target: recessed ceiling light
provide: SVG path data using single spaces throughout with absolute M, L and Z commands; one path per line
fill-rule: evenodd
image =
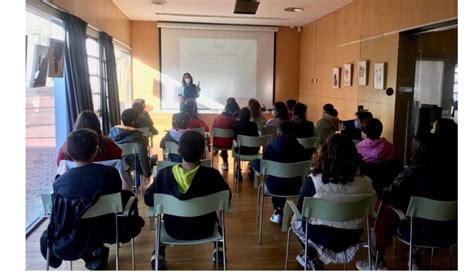
M 283 9 L 288 12 L 300 12 L 304 11 L 304 8 L 296 7 L 290 7 Z

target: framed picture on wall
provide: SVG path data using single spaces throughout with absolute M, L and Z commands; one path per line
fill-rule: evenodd
M 361 85 L 367 85 L 367 60 L 363 60 L 365 61 L 359 61 L 358 64 L 358 84 Z
M 352 64 L 344 64 L 343 69 L 343 85 L 346 86 L 351 86 L 352 76 Z
M 384 88 L 384 68 L 385 63 L 378 63 L 374 64 L 374 89 L 379 89 L 383 90 Z
M 333 77 L 332 78 L 333 88 L 339 88 L 340 84 L 340 69 L 339 67 L 335 67 L 334 69 L 333 67 L 333 75 L 332 73 Z

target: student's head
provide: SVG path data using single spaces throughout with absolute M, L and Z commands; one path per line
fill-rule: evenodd
M 276 102 L 274 103 L 274 107 L 273 114 L 274 118 L 278 118 L 282 120 L 289 120 L 288 111 L 288 110 L 285 103 L 281 102 Z
M 371 112 L 367 111 L 359 111 L 355 113 L 355 117 L 354 124 L 356 128 L 360 129 L 361 127 L 361 122 L 366 119 L 373 118 L 373 116 Z
M 145 109 L 145 105 L 140 102 L 137 101 L 133 103 L 132 108 L 138 111 L 140 115 L 141 114 L 143 113 Z
M 173 114 L 172 121 L 172 127 L 175 129 L 186 129 L 188 128 L 189 120 L 189 116 L 187 113 L 181 112 L 179 113 L 177 113 Z
M 249 104 L 248 106 L 250 110 L 251 114 L 251 118 L 252 118 L 255 120 L 260 118 L 261 116 L 261 107 L 260 103 L 256 100 L 255 99 L 251 99 L 251 100 L 249 100 Z M 253 100 L 252 102 L 250 101 L 252 100 Z
M 243 109 L 240 109 L 239 115 L 239 119 L 241 122 L 245 122 L 249 121 L 251 117 L 251 113 L 249 108 L 245 107 L 241 108 Z
M 100 138 L 102 135 L 101 128 L 99 120 L 95 112 L 90 110 L 83 110 L 78 116 L 75 123 L 74 127 L 75 131 L 77 129 L 84 129 L 82 128 L 90 129 L 96 132 L 96 133 Z
M 184 104 L 188 104 L 189 105 L 193 108 L 192 111 L 191 115 L 196 116 L 197 116 L 197 104 L 195 100 L 196 99 L 189 98 L 184 101 Z
M 190 116 L 193 114 L 193 107 L 189 104 L 186 103 L 181 106 L 181 112 L 186 113 Z
M 297 103 L 297 101 L 293 99 L 290 99 L 286 101 L 286 103 L 288 111 L 292 112 L 294 107 Z
M 121 115 L 121 118 L 123 125 L 131 127 L 133 127 L 139 118 L 140 114 L 139 111 L 136 110 L 132 108 L 130 108 L 124 110 Z
M 328 137 L 322 146 L 319 155 L 314 160 L 314 164 L 313 175 L 321 174 L 323 183 L 327 184 L 328 182 L 334 183 L 345 184 L 353 181 L 358 169 L 361 160 L 353 141 L 347 136 L 339 134 L 333 134 L 332 136 Z
M 334 110 L 334 106 L 332 104 L 328 103 L 324 105 L 323 108 L 323 112 L 329 114 Z
M 239 105 L 235 102 L 230 102 L 226 104 L 225 108 L 225 112 L 230 115 L 234 116 L 238 113 L 240 109 Z
M 440 150 L 437 146 L 435 137 L 430 134 L 418 134 L 413 137 L 411 145 L 411 157 L 412 165 L 418 165 L 430 167 L 443 163 L 439 160 L 439 154 Z
M 252 98 L 251 97 L 248 101 L 248 105 L 247 105 L 249 108 L 256 103 L 258 103 L 258 101 L 256 99 Z
M 433 123 L 433 127 L 431 131 L 431 133 L 441 137 L 447 137 L 451 136 L 453 137 L 457 137 L 457 124 L 453 121 L 455 120 L 444 118 L 439 118 Z
M 293 112 L 293 116 L 296 117 L 305 119 L 306 117 L 307 106 L 306 105 L 301 103 L 297 103 L 294 107 Z
M 237 103 L 235 98 L 233 97 L 229 97 L 228 99 L 227 97 L 226 104 L 227 104 L 232 102 Z
M 192 84 L 193 83 L 193 79 L 190 73 L 187 72 L 183 74 L 182 80 L 182 84 L 184 85 L 188 84 Z
M 361 122 L 361 125 L 362 135 L 364 139 L 367 138 L 372 140 L 376 140 L 380 138 L 381 135 L 383 130 L 383 126 L 380 120 L 379 120 L 375 118 L 368 118 Z
M 287 121 L 284 121 L 278 126 L 277 131 L 277 135 L 280 136 L 294 136 L 295 134 L 295 132 L 294 125 Z
M 141 98 L 138 98 L 134 100 L 134 103 L 137 102 L 141 103 L 144 107 L 145 105 L 145 100 Z
M 200 160 L 204 153 L 205 147 L 205 143 L 204 136 L 200 133 L 196 131 L 186 131 L 181 137 L 179 143 L 178 151 L 179 155 L 183 158 L 183 160 L 187 162 L 194 163 Z
M 73 161 L 86 162 L 92 162 L 96 154 L 97 154 L 99 138 L 96 132 L 90 129 L 83 128 L 79 128 L 70 133 L 67 139 L 66 145 L 67 145 L 66 151 L 69 156 Z

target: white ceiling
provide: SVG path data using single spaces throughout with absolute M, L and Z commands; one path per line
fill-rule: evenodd
M 256 15 L 237 15 L 233 13 L 236 0 L 166 0 L 168 3 L 162 6 L 151 4 L 151 0 L 113 0 L 116 6 L 131 20 L 158 21 L 185 22 L 210 23 L 233 24 L 258 25 L 289 26 L 303 26 L 348 4 L 353 0 L 261 0 Z M 300 7 L 304 8 L 304 12 L 287 12 L 283 9 L 288 7 Z

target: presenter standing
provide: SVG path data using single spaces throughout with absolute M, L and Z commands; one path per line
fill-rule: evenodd
M 197 86 L 193 83 L 193 79 L 190 73 L 184 73 L 182 79 L 182 85 L 180 89 L 178 97 L 182 95 L 183 101 L 186 101 L 187 99 L 191 99 L 195 101 L 199 96 L 200 89 L 199 84 L 199 82 Z

